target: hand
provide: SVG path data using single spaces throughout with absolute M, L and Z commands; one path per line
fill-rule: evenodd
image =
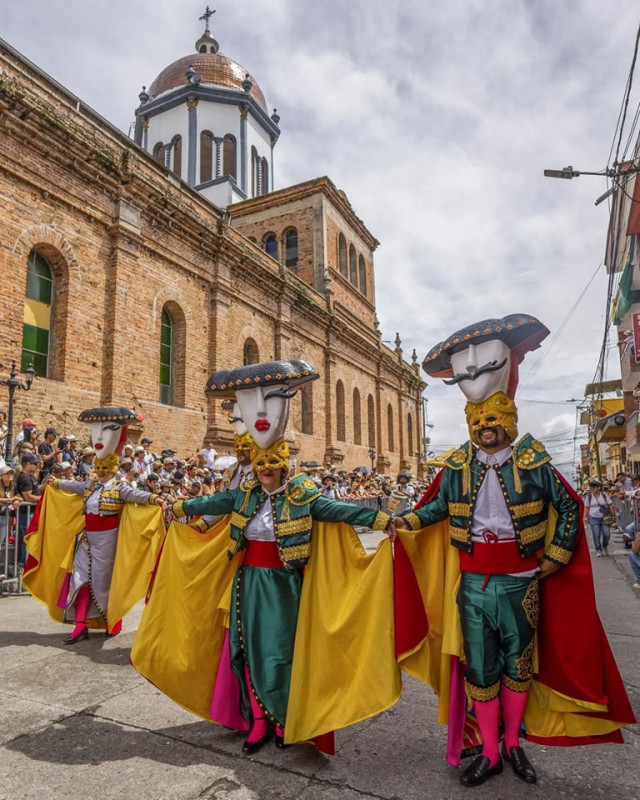
M 543 557 L 540 562 L 540 578 L 542 579 L 546 578 L 555 573 L 559 571 L 561 567 L 560 565 L 548 559 Z
M 391 519 L 386 527 L 385 531 L 392 543 L 397 539 L 397 533 L 395 527 L 393 519 Z
M 166 510 L 166 505 L 162 498 L 160 497 L 156 497 L 154 504 L 161 507 L 164 510 Z
M 53 485 L 54 477 L 55 476 L 49 475 L 48 474 L 46 481 L 46 483 L 48 486 Z
M 406 522 L 402 517 L 396 516 L 394 519 L 394 524 L 395 528 L 408 530 L 409 528 L 408 524 Z

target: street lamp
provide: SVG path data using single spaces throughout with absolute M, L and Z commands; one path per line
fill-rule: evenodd
M 9 379 L 0 379 L 0 385 L 9 386 L 8 420 L 8 431 L 6 439 L 6 448 L 5 453 L 10 460 L 13 443 L 13 413 L 14 395 L 17 388 L 27 391 L 30 390 L 36 373 L 33 366 L 30 362 L 23 372 L 26 376 L 24 384 L 18 377 L 18 373 L 15 360 L 11 361 L 11 370 Z M 0 369 L 4 366 L 0 364 Z
M 375 472 L 375 466 L 376 452 L 374 448 L 369 449 L 369 457 L 371 461 L 372 471 L 373 472 Z
M 619 178 L 629 172 L 629 176 L 636 173 L 640 170 L 640 166 L 632 165 L 627 165 L 621 170 L 619 164 L 617 168 L 605 168 L 598 172 L 574 170 L 570 164 L 560 170 L 544 169 L 544 177 L 564 179 L 571 179 L 585 175 L 591 175 L 609 178 L 613 180 L 614 185 L 594 201 L 596 206 L 609 197 L 620 185 Z

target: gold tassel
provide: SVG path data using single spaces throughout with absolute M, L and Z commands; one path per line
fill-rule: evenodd
M 470 493 L 471 476 L 470 463 L 466 462 L 463 468 L 463 476 L 462 474 L 463 482 L 463 494 L 466 495 Z
M 522 486 L 520 478 L 518 467 L 514 460 L 513 467 L 514 489 L 517 494 L 522 494 Z
M 244 493 L 244 498 L 243 503 L 239 511 L 241 513 L 247 510 L 251 493 L 251 489 L 247 489 Z
M 290 521 L 290 505 L 288 496 L 285 489 L 285 501 L 282 509 L 280 521 L 286 522 Z

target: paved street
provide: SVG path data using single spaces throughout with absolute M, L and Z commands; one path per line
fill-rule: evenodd
M 297 800 L 438 799 L 468 797 L 493 799 L 520 797 L 640 799 L 640 731 L 637 726 L 625 732 L 626 745 L 563 749 L 527 745 L 539 776 L 538 786 L 523 785 L 509 770 L 480 787 L 468 790 L 459 784 L 457 772 L 444 762 L 445 729 L 435 723 L 435 705 L 430 689 L 408 678 L 401 701 L 387 713 L 337 734 L 338 754 L 330 759 L 305 746 L 280 751 L 269 743 L 252 759 L 239 755 L 243 736 L 204 722 L 177 707 L 138 675 L 128 663 L 129 651 L 142 610 L 139 606 L 126 620 L 123 634 L 110 640 L 98 634 L 70 649 L 61 644 L 69 629 L 50 621 L 43 607 L 29 596 L 0 597 L 0 800 L 70 799 L 170 800 L 279 798 Z M 594 560 L 600 611 L 635 710 L 640 717 L 640 594 L 632 589 L 632 577 L 624 551 L 617 545 L 614 556 Z

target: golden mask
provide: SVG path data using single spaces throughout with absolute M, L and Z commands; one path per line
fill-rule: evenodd
M 265 449 L 259 448 L 255 442 L 251 441 L 250 448 L 251 463 L 254 471 L 258 471 L 282 469 L 286 472 L 289 468 L 289 444 L 283 439 L 277 439 L 270 447 Z
M 103 458 L 96 458 L 94 462 L 94 469 L 97 471 L 103 471 L 112 473 L 116 473 L 119 469 L 120 461 L 118 454 L 113 453 Z
M 251 445 L 253 441 L 251 436 L 247 431 L 243 434 L 234 434 L 234 450 L 250 449 Z
M 472 441 L 476 442 L 476 435 L 482 428 L 486 428 L 502 426 L 511 441 L 515 441 L 518 435 L 517 426 L 517 408 L 513 400 L 502 392 L 498 392 L 479 404 L 467 403 L 465 407 L 465 412 L 470 436 Z

